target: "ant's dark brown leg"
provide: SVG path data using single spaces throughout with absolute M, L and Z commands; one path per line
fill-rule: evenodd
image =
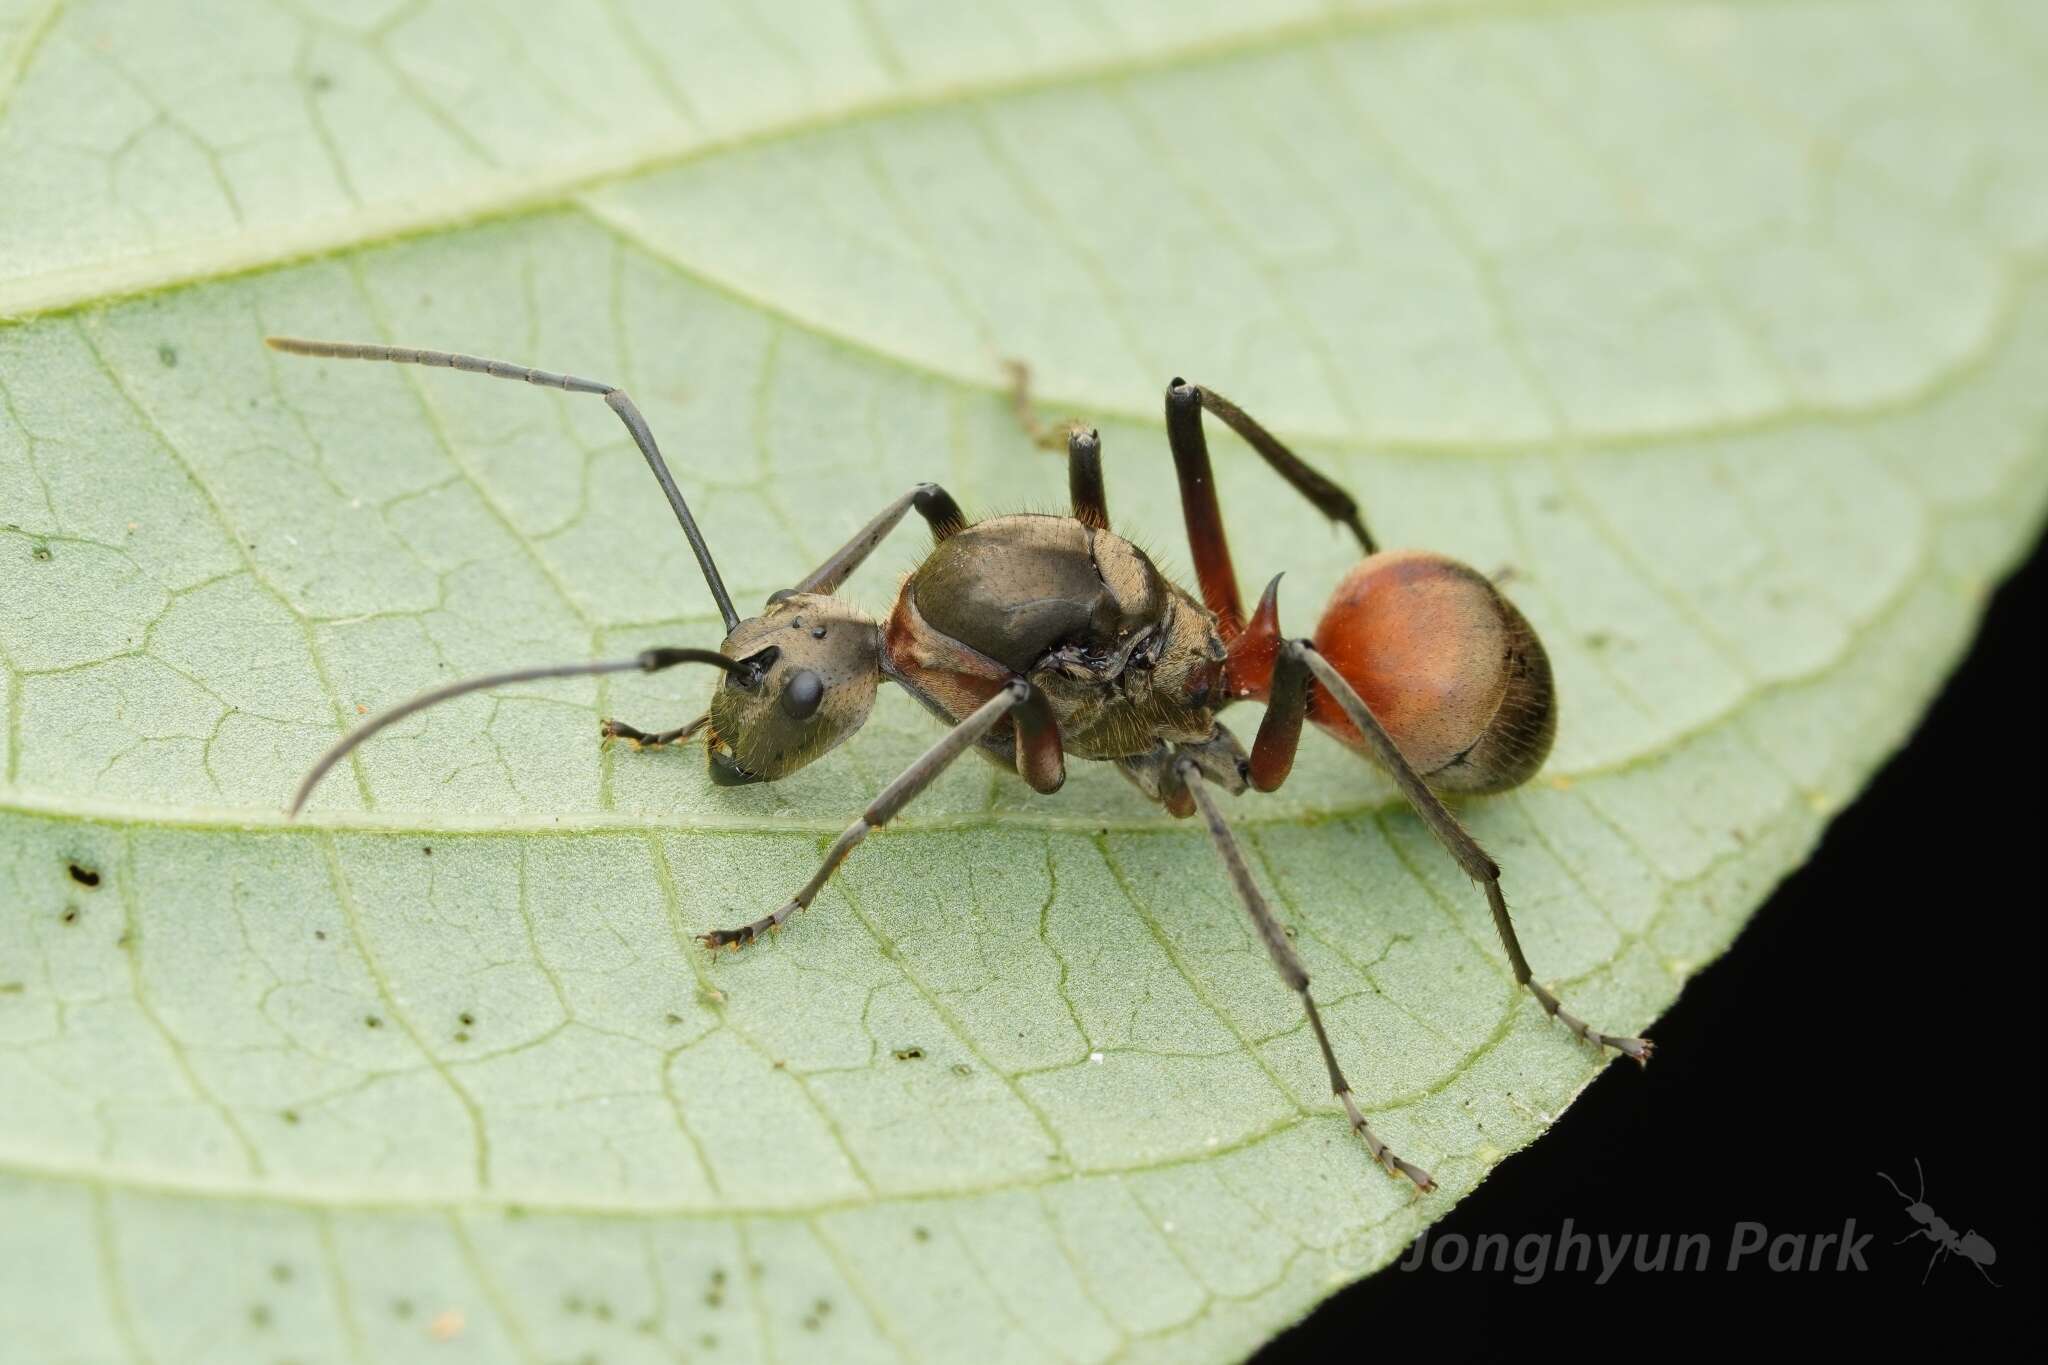
M 1099 433 L 1095 430 L 1074 428 L 1068 435 L 1069 478 L 1072 513 L 1075 519 L 1094 529 L 1107 531 L 1109 524 L 1102 470 Z
M 955 500 L 939 484 L 921 483 L 887 506 L 850 540 L 789 592 L 833 594 L 914 507 L 929 525 L 935 541 L 942 541 L 966 527 L 965 518 Z
M 1064 784 L 1065 775 L 1063 743 L 1050 704 L 1042 691 L 1033 687 L 1028 698 L 1016 708 L 1014 719 L 1015 743 L 1015 765 L 1019 773 L 1037 793 L 1047 795 L 1057 792 Z
M 1030 369 L 1023 362 L 1014 359 L 1003 361 L 1012 378 L 1011 398 L 1017 422 L 1034 443 L 1043 449 L 1057 449 L 1064 442 L 1069 458 L 1070 493 L 1073 517 L 1092 528 L 1104 530 L 1110 528 L 1101 471 L 1099 432 L 1071 419 L 1049 426 L 1038 419 L 1030 395 Z
M 884 825 L 937 778 L 955 759 L 972 748 L 1011 711 L 1024 705 L 1035 693 L 1030 684 L 1021 678 L 1012 680 L 948 733 L 890 784 L 830 846 L 815 874 L 792 898 L 771 914 L 733 929 L 714 930 L 698 936 L 708 948 L 738 947 L 755 941 L 762 933 L 778 929 L 793 913 L 808 907 L 838 867 L 869 832 Z
M 689 742 L 708 722 L 710 715 L 706 714 L 680 727 L 658 732 L 646 732 L 625 723 L 607 719 L 600 722 L 601 740 L 624 739 L 636 749 L 662 747 Z
M 1285 983 L 1300 999 L 1324 1061 L 1334 1095 L 1341 1101 L 1354 1131 L 1363 1138 L 1373 1158 L 1391 1174 L 1404 1176 L 1425 1193 L 1436 1185 L 1429 1172 L 1399 1157 L 1374 1133 L 1357 1104 L 1339 1064 L 1309 987 L 1309 975 L 1285 932 L 1275 918 L 1243 858 L 1242 852 L 1194 759 L 1183 756 L 1174 770 L 1199 810 L 1236 891 Z
M 1271 703 L 1255 744 L 1251 762 L 1254 782 L 1269 791 L 1285 777 L 1298 739 L 1310 675 L 1341 707 L 1368 744 L 1375 759 L 1393 779 L 1405 799 L 1466 874 L 1482 886 L 1517 982 L 1529 989 L 1548 1012 L 1579 1037 L 1598 1046 L 1611 1047 L 1644 1064 L 1655 1050 L 1649 1039 L 1601 1034 L 1564 1009 L 1556 996 L 1535 979 L 1521 947 L 1500 886 L 1498 865 L 1486 854 L 1406 760 L 1355 690 L 1308 640 L 1295 639 L 1283 646 L 1276 661 Z
M 1235 404 L 1213 391 L 1177 378 L 1171 381 L 1165 399 L 1166 426 L 1178 476 L 1185 523 L 1205 604 L 1221 619 L 1226 640 L 1232 638 L 1246 621 L 1215 490 L 1201 414 L 1205 409 L 1220 418 L 1258 452 L 1268 465 L 1324 515 L 1349 527 L 1366 555 L 1375 552 L 1377 546 L 1364 526 L 1355 500 L 1339 486 L 1307 464 Z

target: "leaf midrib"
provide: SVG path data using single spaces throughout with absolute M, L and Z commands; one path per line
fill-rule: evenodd
M 843 126 L 998 98 L 1050 91 L 1235 60 L 1322 39 L 1541 12 L 1546 16 L 1639 6 L 1644 0 L 1385 0 L 1380 6 L 1210 35 L 1144 53 L 1107 55 L 972 84 L 942 82 L 768 120 L 723 138 L 682 129 L 635 145 L 598 141 L 579 147 L 558 161 L 510 174 L 485 172 L 465 177 L 461 189 L 443 195 L 396 198 L 372 208 L 173 249 L 0 281 L 0 323 L 73 312 L 122 299 L 260 271 L 309 258 L 393 243 L 446 230 L 572 205 L 583 194 L 619 181 Z M 25 41 L 10 83 L 0 82 L 0 118 L 4 115 L 34 56 L 55 25 L 62 5 L 54 3 Z M 1781 0 L 1746 0 L 1752 7 Z

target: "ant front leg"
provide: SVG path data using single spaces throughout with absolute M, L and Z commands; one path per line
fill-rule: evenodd
M 1337 702 L 1365 740 L 1374 758 L 1391 775 L 1407 802 L 1464 871 L 1483 888 L 1517 983 L 1531 991 L 1546 1011 L 1577 1036 L 1597 1046 L 1612 1048 L 1644 1064 L 1655 1050 L 1648 1039 L 1604 1034 L 1565 1010 L 1557 997 L 1534 977 L 1518 939 L 1500 885 L 1500 868 L 1482 849 L 1411 766 L 1356 691 L 1308 640 L 1294 639 L 1283 645 L 1276 656 L 1270 703 L 1253 748 L 1250 779 L 1261 791 L 1275 790 L 1286 778 L 1298 745 L 1311 679 Z
M 1333 1093 L 1343 1105 L 1353 1130 L 1363 1138 L 1373 1158 L 1391 1174 L 1406 1177 L 1423 1193 L 1436 1188 L 1431 1173 L 1399 1157 L 1375 1134 L 1357 1104 L 1339 1064 L 1309 986 L 1309 976 L 1286 933 L 1273 914 L 1246 863 L 1241 850 L 1194 757 L 1183 754 L 1177 761 L 1173 772 L 1201 814 L 1240 901 L 1251 918 L 1284 982 L 1299 997 L 1324 1061 Z
M 828 848 L 817 871 L 801 889 L 773 913 L 736 928 L 713 930 L 698 936 L 708 948 L 737 947 L 752 943 L 764 933 L 776 930 L 797 911 L 808 908 L 842 862 L 871 831 L 885 824 L 920 794 L 962 754 L 974 747 L 1013 710 L 1021 719 L 1016 726 L 1020 769 L 1029 761 L 1042 772 L 1048 760 L 1056 767 L 1061 763 L 1056 729 L 1051 727 L 1042 694 L 1023 678 L 1013 678 L 975 711 L 961 721 L 887 787 Z
M 688 743 L 709 721 L 708 713 L 680 727 L 658 732 L 646 732 L 625 723 L 606 718 L 600 722 L 601 743 L 620 738 L 636 749 L 655 748 Z

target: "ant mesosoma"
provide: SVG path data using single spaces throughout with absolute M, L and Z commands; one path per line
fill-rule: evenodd
M 289 808 L 296 815 L 322 777 L 361 742 L 395 721 L 456 695 L 534 679 L 663 669 L 698 662 L 723 670 L 706 715 L 678 728 L 652 733 L 606 719 L 600 735 L 658 747 L 703 734 L 714 784 L 777 781 L 828 752 L 863 725 L 883 679 L 900 684 L 950 729 L 829 846 L 815 875 L 776 911 L 751 923 L 701 935 L 710 948 L 746 945 L 808 905 L 855 846 L 903 809 L 961 754 L 974 749 L 1045 794 L 1061 788 L 1068 759 L 1105 760 L 1177 818 L 1200 813 L 1235 890 L 1286 984 L 1299 996 L 1337 1099 L 1376 1160 L 1427 1192 L 1434 1179 L 1380 1142 L 1354 1100 L 1310 991 L 1308 972 L 1253 878 L 1214 792 L 1273 791 L 1288 777 L 1306 719 L 1379 764 L 1461 868 L 1482 886 L 1516 979 L 1579 1038 L 1646 1062 L 1651 1042 L 1592 1030 L 1533 977 L 1507 912 L 1497 868 L 1437 795 L 1501 792 L 1527 781 L 1549 754 L 1556 722 L 1548 656 L 1527 621 L 1480 572 L 1433 552 L 1379 552 L 1352 499 L 1221 394 L 1174 378 L 1165 395 L 1165 422 L 1201 597 L 1168 580 L 1138 548 L 1109 530 L 1098 433 L 1072 426 L 1067 437 L 1071 515 L 1004 515 L 970 525 L 945 489 L 925 482 L 900 495 L 802 581 L 769 597 L 760 616 L 740 618 L 646 422 L 626 392 L 610 384 L 464 355 L 377 345 L 269 338 L 270 347 L 294 354 L 439 366 L 600 396 L 622 420 L 663 490 L 701 569 L 727 630 L 720 649 L 656 648 L 631 659 L 516 670 L 444 685 L 373 717 L 329 748 L 300 783 Z M 1283 637 L 1277 620 L 1277 576 L 1247 618 L 1231 561 L 1202 423 L 1205 411 L 1228 425 L 1315 508 L 1348 528 L 1366 556 L 1340 583 L 1312 639 Z M 913 508 L 926 520 L 935 542 L 880 625 L 832 595 Z M 1267 705 L 1250 753 L 1215 717 L 1227 704 L 1251 698 Z
M 1915 1166 L 1920 1183 L 1918 1196 L 1909 1199 L 1890 1176 L 1883 1172 L 1877 1172 L 1906 1204 L 1909 1217 L 1922 1225 L 1893 1244 L 1900 1245 L 1917 1238 L 1924 1238 L 1934 1243 L 1935 1249 L 1923 1273 L 1923 1285 L 1927 1282 L 1934 1264 L 1947 1255 L 1956 1254 L 1969 1262 L 1988 1283 L 1998 1287 L 1985 1268 L 1996 1262 L 1996 1250 L 1989 1241 L 1972 1229 L 1959 1234 L 1926 1203 L 1924 1172 L 1916 1155 Z

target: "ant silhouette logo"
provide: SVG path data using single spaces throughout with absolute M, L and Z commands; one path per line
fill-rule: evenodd
M 1959 1234 L 1926 1203 L 1924 1170 L 1915 1156 L 1915 1166 L 1920 1182 L 1919 1196 L 1909 1199 L 1890 1176 L 1881 1171 L 1877 1172 L 1907 1204 L 1907 1214 L 1921 1225 L 1894 1244 L 1900 1245 L 1917 1238 L 1924 1238 L 1936 1244 L 1923 1276 L 1923 1285 L 1927 1282 L 1934 1264 L 1950 1254 L 1959 1255 L 1974 1267 L 1985 1281 L 1995 1287 L 2000 1287 L 1985 1269 L 1996 1262 L 1996 1251 L 1992 1244 L 1972 1228 Z

